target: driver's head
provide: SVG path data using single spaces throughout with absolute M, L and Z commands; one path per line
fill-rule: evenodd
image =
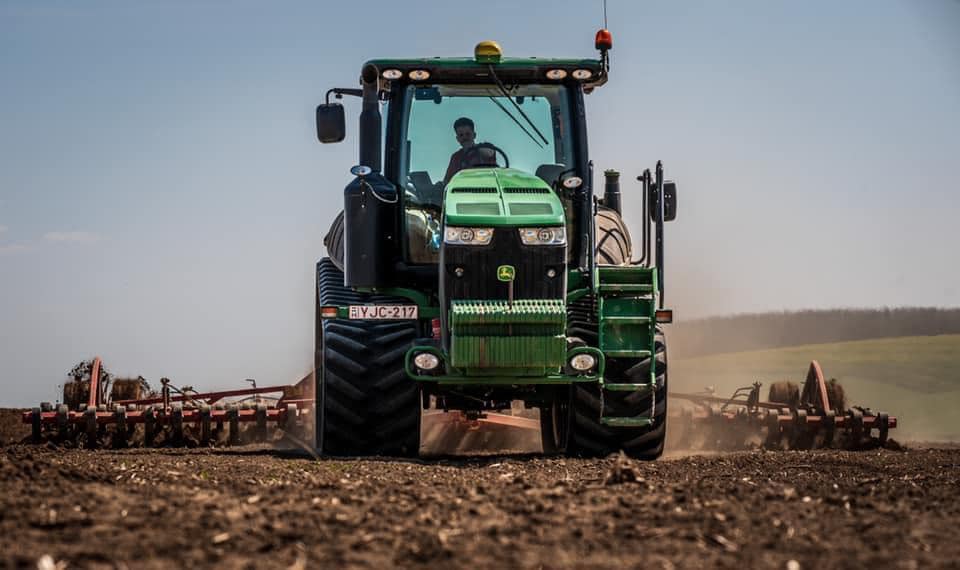
M 462 117 L 456 120 L 453 125 L 457 140 L 461 147 L 466 148 L 474 145 L 476 135 L 473 121 L 470 118 Z

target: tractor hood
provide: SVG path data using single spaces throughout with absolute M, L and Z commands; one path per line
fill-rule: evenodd
M 540 178 L 520 170 L 509 168 L 479 168 L 463 170 L 453 177 L 445 188 L 444 209 L 447 225 L 454 226 L 490 227 L 501 226 L 563 226 L 565 221 L 562 204 L 554 191 Z

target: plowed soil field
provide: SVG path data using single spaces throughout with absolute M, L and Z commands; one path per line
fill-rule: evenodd
M 580 568 L 609 567 L 724 567 L 755 568 L 872 567 L 895 568 L 958 567 L 960 559 L 960 450 L 911 447 L 906 450 L 779 452 L 754 451 L 708 455 L 676 455 L 648 464 L 613 456 L 595 461 L 524 455 L 491 455 L 423 461 L 321 459 L 267 448 L 82 450 L 10 443 L 25 435 L 10 411 L 0 421 L 0 564 L 9 567 L 241 568 L 438 567 Z

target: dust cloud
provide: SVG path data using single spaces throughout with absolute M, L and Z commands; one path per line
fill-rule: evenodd
M 541 453 L 542 449 L 540 435 L 538 410 L 511 410 L 507 413 L 486 413 L 482 418 L 470 419 L 460 412 L 445 412 L 441 410 L 432 409 L 424 411 L 421 420 L 421 455 L 428 456 L 508 454 Z

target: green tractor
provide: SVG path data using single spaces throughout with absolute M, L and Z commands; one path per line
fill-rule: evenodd
M 504 58 L 496 42 L 480 42 L 473 58 L 377 59 L 363 64 L 360 89 L 333 88 L 317 111 L 318 138 L 328 144 L 345 138 L 344 106 L 329 99 L 346 95 L 363 98 L 359 124 L 359 161 L 344 192 L 344 207 L 324 241 L 330 255 L 317 263 L 316 314 L 316 439 L 319 453 L 342 456 L 417 456 L 422 409 L 462 410 L 468 417 L 510 408 L 514 400 L 539 409 L 543 450 L 554 453 L 596 457 L 621 450 L 633 457 L 655 459 L 662 454 L 666 432 L 667 380 L 666 342 L 660 324 L 672 321 L 672 311 L 663 309 L 663 224 L 676 216 L 676 186 L 664 179 L 662 165 L 642 173 L 643 233 L 638 259 L 633 259 L 632 240 L 622 220 L 618 172 L 606 171 L 603 198 L 595 197 L 583 97 L 607 82 L 611 34 L 601 29 L 596 38 L 600 59 Z

